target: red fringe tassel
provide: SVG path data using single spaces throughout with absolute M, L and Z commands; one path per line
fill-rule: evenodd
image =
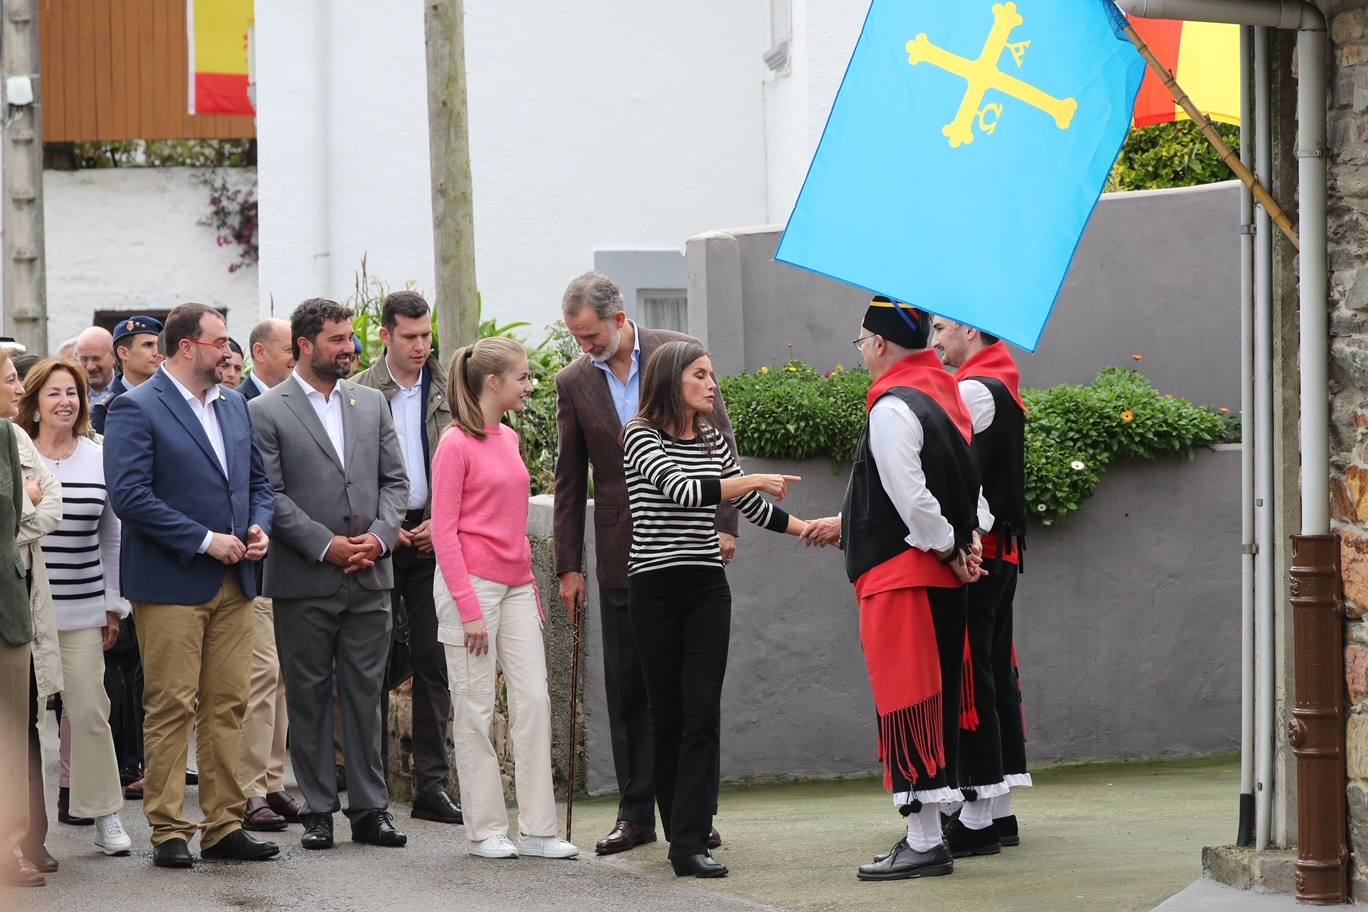
M 961 711 L 960 726 L 961 730 L 972 732 L 976 731 L 980 723 L 980 719 L 976 707 L 972 653 L 969 637 L 966 630 L 962 675 L 961 692 Z
M 893 790 L 892 773 L 895 765 L 907 782 L 915 784 L 921 776 L 910 761 L 914 753 L 929 776 L 934 776 L 945 764 L 945 749 L 943 731 L 942 695 L 938 693 L 927 700 L 880 716 L 879 758 L 884 767 L 884 785 L 887 790 Z

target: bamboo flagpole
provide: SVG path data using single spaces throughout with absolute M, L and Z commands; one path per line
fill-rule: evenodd
M 1160 76 L 1164 85 L 1176 102 L 1199 127 L 1206 138 L 1220 155 L 1221 159 L 1251 192 L 1296 250 L 1300 251 L 1300 241 L 1297 229 L 1285 211 L 1221 137 L 1210 118 L 1201 111 L 1177 82 L 1173 74 L 1162 63 L 1132 25 L 1128 23 L 1125 32 L 1152 70 Z

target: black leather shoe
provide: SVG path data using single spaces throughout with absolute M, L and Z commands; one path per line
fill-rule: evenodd
M 597 855 L 606 855 L 620 853 L 644 844 L 656 842 L 658 837 L 654 826 L 619 819 L 609 834 L 596 843 L 595 850 Z
M 959 819 L 955 819 L 945 826 L 944 835 L 952 857 L 957 858 L 992 855 L 1000 853 L 1002 847 L 998 832 L 995 826 L 991 824 L 986 828 L 979 830 L 969 828 Z
M 1005 847 L 1019 846 L 1020 840 L 1017 820 L 1014 814 L 1003 818 L 995 818 L 993 822 L 999 834 L 1001 845 Z
M 328 814 L 319 814 L 303 813 L 300 819 L 304 826 L 305 831 L 301 839 L 302 848 L 314 850 L 330 849 L 334 847 L 333 825 L 332 816 Z
M 700 854 L 670 859 L 674 872 L 677 877 L 691 876 L 704 879 L 725 877 L 728 873 L 728 868 L 713 858 L 710 854 L 705 852 Z
M 23 852 L 23 859 L 39 872 L 45 874 L 58 872 L 59 866 L 58 860 L 49 853 L 45 847 L 40 846 L 35 850 L 31 851 L 26 848 Z
M 706 844 L 709 849 L 715 849 L 721 847 L 722 843 L 722 837 L 717 829 L 714 826 L 710 831 Z
M 199 783 L 199 776 L 197 771 L 187 770 L 185 777 L 185 784 L 188 786 L 197 786 Z
M 94 824 L 93 818 L 72 817 L 69 812 L 69 788 L 63 787 L 59 789 L 57 806 L 59 822 L 67 825 L 78 826 L 90 826 Z
M 915 852 L 903 838 L 894 846 L 891 852 L 878 861 L 859 867 L 857 875 L 861 881 L 883 881 L 947 875 L 953 872 L 953 861 L 948 849 L 942 844 L 926 852 Z
M 193 858 L 190 853 L 187 842 L 183 839 L 174 838 L 154 847 L 153 862 L 155 866 L 165 868 L 190 868 L 193 863 Z
M 352 825 L 352 842 L 387 847 L 404 847 L 408 841 L 406 835 L 396 830 L 393 825 L 392 816 L 386 811 L 374 811 L 361 818 Z
M 208 860 L 262 861 L 279 855 L 279 848 L 276 843 L 256 840 L 241 828 L 230 833 L 211 846 L 201 849 L 201 859 Z
M 461 808 L 444 789 L 439 788 L 419 793 L 415 798 L 411 813 L 412 818 L 448 824 L 463 824 L 463 817 Z

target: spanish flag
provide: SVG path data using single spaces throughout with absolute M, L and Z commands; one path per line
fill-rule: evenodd
M 1132 18 L 1131 24 L 1200 109 L 1214 121 L 1236 124 L 1240 123 L 1240 88 L 1241 70 L 1239 25 Z M 1148 70 L 1134 113 L 1134 127 L 1139 128 L 1188 118 L 1155 73 Z
M 189 111 L 190 115 L 216 115 L 255 116 L 255 111 L 249 90 L 250 76 L 250 34 L 254 20 L 254 0 L 186 0 L 190 72 Z

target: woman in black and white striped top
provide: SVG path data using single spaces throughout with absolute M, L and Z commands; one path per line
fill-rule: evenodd
M 761 492 L 782 500 L 795 476 L 744 475 L 724 439 L 708 422 L 718 390 L 706 351 L 696 342 L 677 341 L 664 344 L 651 357 L 641 382 L 641 413 L 627 425 L 624 437 L 625 472 L 632 520 L 632 542 L 629 554 L 629 610 L 646 680 L 654 748 L 654 785 L 674 871 L 678 876 L 721 877 L 728 871 L 708 853 L 719 771 L 720 703 L 728 649 L 731 601 L 715 525 L 716 505 L 730 500 L 750 522 L 772 531 L 800 536 L 806 524 L 760 497 Z
M 107 498 L 101 445 L 85 435 L 89 429 L 88 390 L 84 370 L 72 362 L 48 360 L 35 365 L 27 375 L 18 423 L 30 431 L 41 457 L 62 485 L 63 517 L 57 528 L 42 539 L 42 551 L 56 612 L 63 678 L 64 730 L 70 722 L 70 789 L 59 789 L 59 803 L 70 818 L 95 820 L 95 845 L 106 855 L 128 855 L 132 844 L 117 812 L 123 807 L 123 794 L 109 720 L 110 704 L 104 685 L 104 652 L 115 646 L 120 630 L 119 620 L 129 614 L 129 604 L 120 594 L 119 546 L 120 526 Z

